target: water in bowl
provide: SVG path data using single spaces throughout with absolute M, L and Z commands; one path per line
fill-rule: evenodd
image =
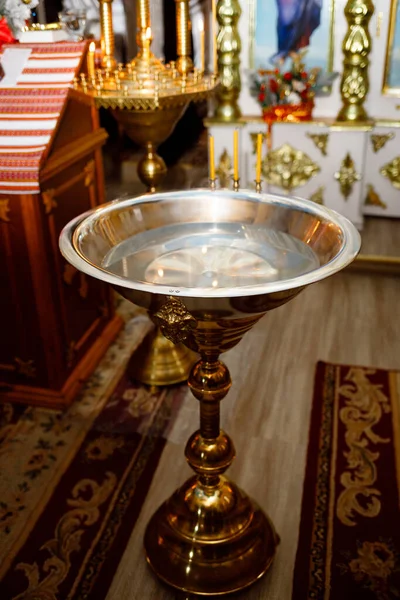
M 308 245 L 286 233 L 273 230 L 257 225 L 240 225 L 233 223 L 180 223 L 146 231 L 129 238 L 110 250 L 104 259 L 102 266 L 108 271 L 132 281 L 180 287 L 216 289 L 258 285 L 274 281 L 296 277 L 319 267 L 318 257 Z

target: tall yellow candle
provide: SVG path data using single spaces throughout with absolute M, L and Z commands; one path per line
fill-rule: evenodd
M 209 176 L 211 180 L 215 180 L 215 168 L 214 147 L 214 139 L 212 135 L 210 135 L 209 138 Z
M 261 173 L 262 153 L 262 135 L 260 132 L 257 136 L 257 152 L 256 173 L 256 181 L 258 184 L 261 180 Z
M 90 79 L 94 79 L 95 77 L 95 54 L 96 46 L 95 42 L 91 42 L 89 46 L 87 57 L 87 64 L 88 78 Z
M 204 25 L 203 21 L 200 21 L 200 69 L 201 73 L 203 73 L 205 69 L 205 36 Z
M 234 157 L 234 172 L 233 176 L 234 180 L 238 180 L 239 178 L 239 167 L 238 146 L 238 131 L 236 128 L 234 131 L 234 153 L 233 151 Z
M 217 45 L 217 19 L 216 4 L 217 0 L 212 0 L 212 32 L 213 54 L 213 70 L 216 75 L 218 71 Z

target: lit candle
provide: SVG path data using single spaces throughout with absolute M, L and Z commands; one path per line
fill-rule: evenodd
M 217 23 L 216 0 L 212 0 L 212 30 L 213 52 L 213 70 L 215 74 L 218 72 L 217 45 L 217 30 L 216 32 Z
M 261 182 L 261 175 L 262 153 L 262 135 L 260 132 L 257 136 L 257 152 L 256 173 L 256 182 L 259 183 Z
M 200 22 L 200 72 L 203 73 L 205 69 L 205 38 L 204 23 L 202 19 Z
M 149 55 L 150 50 L 151 38 L 152 35 L 150 26 L 149 28 L 148 26 L 145 33 L 144 47 L 143 49 L 146 56 Z
M 209 137 L 209 175 L 211 180 L 215 180 L 215 169 L 214 148 L 214 138 L 211 134 Z
M 96 46 L 95 42 L 91 42 L 89 46 L 87 57 L 87 63 L 88 77 L 90 80 L 95 78 L 95 56 Z
M 238 180 L 239 178 L 239 167 L 238 146 L 238 129 L 235 129 L 234 132 L 234 171 L 233 176 L 234 180 Z

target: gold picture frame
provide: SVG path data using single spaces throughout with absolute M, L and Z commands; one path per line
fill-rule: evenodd
M 393 72 L 393 67 L 392 62 L 396 49 L 394 45 L 396 34 L 396 28 L 398 25 L 399 29 L 398 35 L 400 32 L 400 4 L 399 0 L 391 0 L 391 3 L 389 17 L 389 28 L 387 42 L 385 61 L 382 90 L 382 93 L 387 96 L 400 97 L 400 79 L 398 85 L 391 85 L 390 82 L 391 76 Z M 400 42 L 397 49 L 400 54 Z
M 257 7 L 258 3 L 262 1 L 267 2 L 274 2 L 277 0 L 248 0 L 249 13 L 249 67 L 252 71 L 256 68 L 255 61 L 256 35 Z M 329 3 L 328 10 L 328 45 L 326 67 L 326 71 L 331 72 L 333 71 L 334 61 L 334 45 L 335 39 L 334 35 L 335 29 L 335 0 L 324 0 Z

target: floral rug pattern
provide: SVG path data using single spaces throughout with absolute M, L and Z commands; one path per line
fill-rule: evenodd
M 293 588 L 293 600 L 396 600 L 400 595 L 400 373 L 380 369 L 343 366 L 318 363 L 303 496 L 302 512 Z
M 125 318 L 126 326 L 109 350 L 75 402 L 64 412 L 7 403 L 0 404 L 0 598 L 7 600 L 58 600 L 92 598 L 104 598 L 141 508 L 165 443 L 165 433 L 174 421 L 186 393 L 186 386 L 178 386 L 153 392 L 131 381 L 127 367 L 130 357 L 151 326 L 147 318 L 134 308 L 122 301 L 118 310 Z

